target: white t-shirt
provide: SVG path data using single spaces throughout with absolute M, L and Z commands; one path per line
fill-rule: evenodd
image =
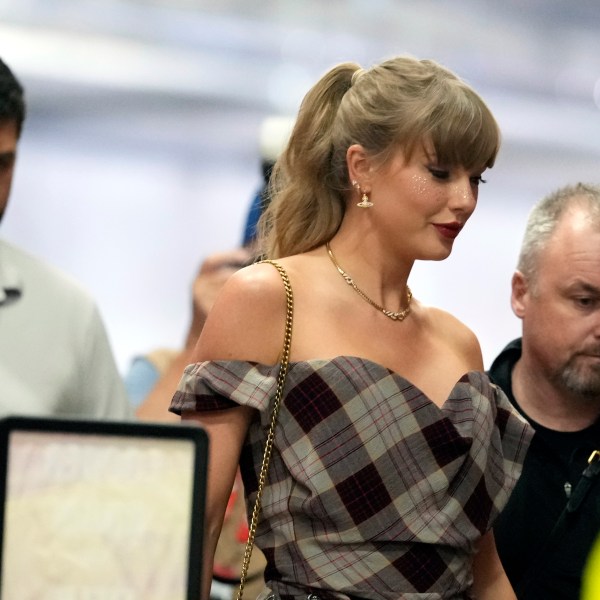
M 12 415 L 53 416 L 110 420 L 129 420 L 133 418 L 131 406 L 129 402 L 109 344 L 107 334 L 95 302 L 79 285 L 57 269 L 5 242 L 0 240 L 0 417 Z

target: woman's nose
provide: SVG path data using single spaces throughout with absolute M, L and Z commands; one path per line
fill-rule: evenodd
M 476 206 L 477 198 L 477 187 L 472 184 L 470 177 L 464 176 L 456 180 L 451 187 L 451 192 L 450 207 L 457 210 L 461 210 L 467 212 L 472 212 Z

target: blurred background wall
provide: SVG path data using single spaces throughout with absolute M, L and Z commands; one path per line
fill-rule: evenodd
M 559 185 L 580 181 L 600 183 L 600 13 L 594 0 L 418 0 L 71 0 L 0 0 L 0 54 L 25 84 L 29 105 L 12 196 L 0 235 L 53 262 L 82 282 L 98 300 L 122 372 L 135 354 L 159 346 L 179 346 L 189 318 L 190 285 L 201 259 L 211 252 L 235 247 L 240 241 L 246 209 L 261 180 L 258 151 L 259 126 L 266 116 L 293 114 L 308 87 L 333 64 L 350 59 L 366 66 L 397 53 L 437 59 L 471 83 L 487 100 L 502 127 L 504 143 L 497 165 L 486 174 L 478 209 L 446 262 L 418 264 L 409 284 L 419 299 L 454 312 L 480 335 L 486 366 L 508 339 L 518 336 L 520 324 L 509 309 L 510 280 L 528 211 L 536 200 Z

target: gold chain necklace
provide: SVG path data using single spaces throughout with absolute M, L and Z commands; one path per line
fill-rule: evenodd
M 395 321 L 403 321 L 409 314 L 411 310 L 410 304 L 412 297 L 412 293 L 409 287 L 407 285 L 407 306 L 402 310 L 397 312 L 388 310 L 374 301 L 369 297 L 357 286 L 353 280 L 341 267 L 338 263 L 330 247 L 329 242 L 326 242 L 326 247 L 329 257 L 333 264 L 344 279 L 362 298 L 389 318 Z

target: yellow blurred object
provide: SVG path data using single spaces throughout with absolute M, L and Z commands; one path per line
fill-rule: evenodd
M 581 600 L 600 600 L 600 535 L 596 541 L 591 551 L 587 561 L 583 576 Z

